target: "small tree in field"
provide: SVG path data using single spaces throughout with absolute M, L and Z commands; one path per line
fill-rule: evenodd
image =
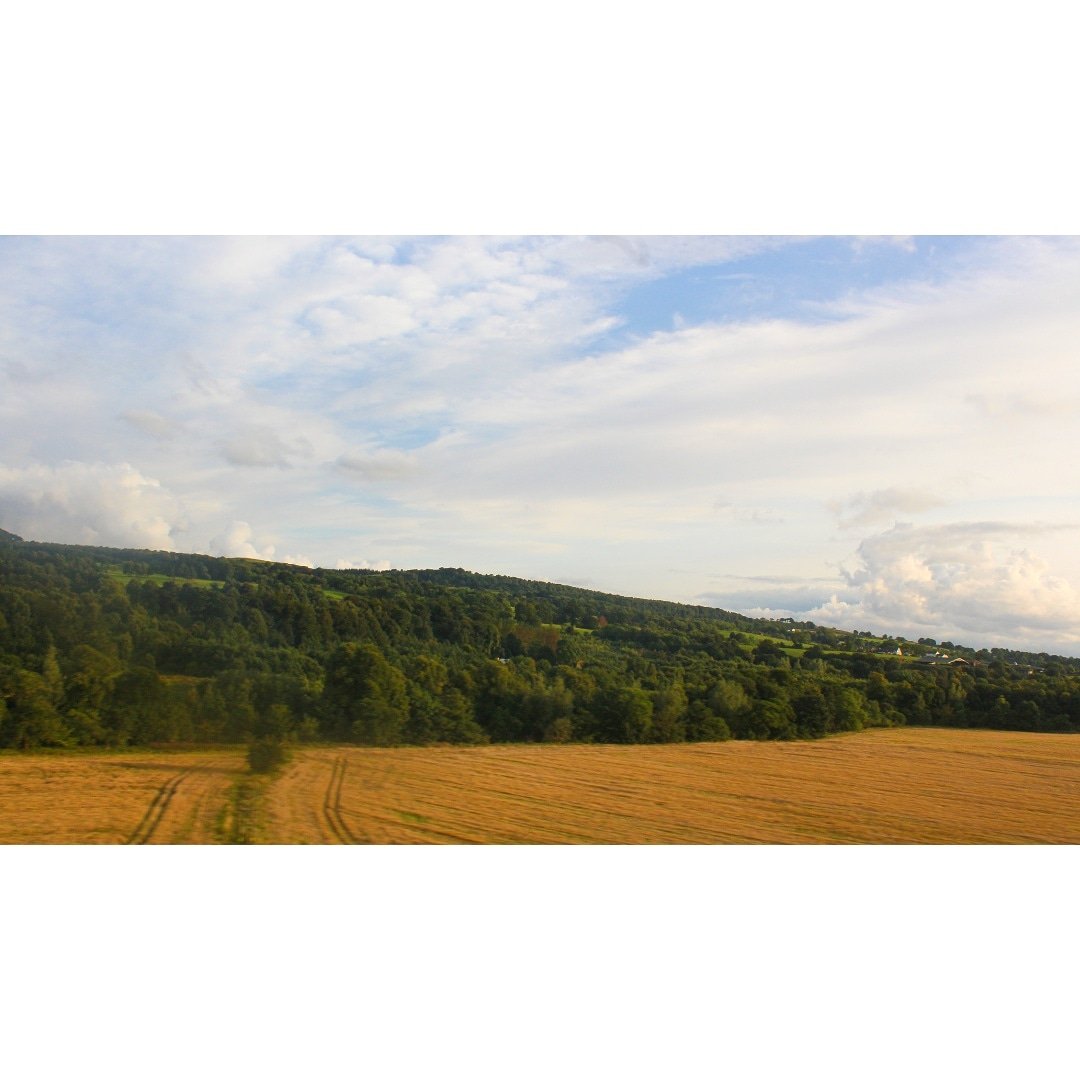
M 248 752 L 248 764 L 252 772 L 259 773 L 269 773 L 287 761 L 287 753 L 285 747 L 279 739 L 271 738 L 263 738 L 257 740 L 250 745 Z

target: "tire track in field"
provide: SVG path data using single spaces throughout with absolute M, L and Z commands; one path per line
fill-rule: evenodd
M 147 844 L 163 819 L 170 802 L 182 782 L 197 769 L 188 767 L 161 786 L 143 817 L 125 843 L 130 844 Z
M 340 756 L 335 759 L 328 788 L 325 797 L 323 806 L 325 819 L 331 831 L 341 844 L 356 844 L 358 841 L 345 822 L 341 810 L 341 795 L 346 765 L 344 756 Z

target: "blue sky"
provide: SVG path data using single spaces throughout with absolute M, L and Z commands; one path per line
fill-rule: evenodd
M 1077 359 L 1080 244 L 1055 237 L 424 237 L 357 237 L 16 237 L 0 240 L 0 525 L 30 538 L 245 555 L 327 566 L 400 567 L 451 565 L 919 637 L 1080 652 L 1075 442 L 1080 383 Z
M 859 242 L 839 237 L 809 237 L 718 264 L 706 264 L 675 271 L 631 287 L 617 307 L 622 323 L 612 340 L 674 329 L 686 324 L 780 318 L 810 320 L 842 317 L 822 307 L 855 291 L 907 280 L 937 281 L 957 259 L 975 251 L 984 241 L 968 237 L 872 239 Z

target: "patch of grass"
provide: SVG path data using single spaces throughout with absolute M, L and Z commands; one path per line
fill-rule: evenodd
M 225 583 L 217 580 L 170 576 L 162 574 L 150 574 L 146 575 L 130 574 L 117 567 L 109 567 L 106 572 L 108 576 L 117 580 L 124 584 L 133 581 L 139 583 L 150 583 L 160 586 L 166 583 L 171 583 L 178 586 L 189 585 L 199 588 L 222 588 Z
M 218 841 L 226 844 L 249 845 L 268 842 L 265 832 L 265 807 L 269 777 L 263 776 L 246 776 L 237 781 L 230 790 L 229 797 L 220 811 L 217 826 Z

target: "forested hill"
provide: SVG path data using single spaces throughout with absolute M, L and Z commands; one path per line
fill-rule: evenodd
M 240 559 L 29 542 L 0 529 L 0 747 L 236 742 L 259 738 L 348 741 L 378 745 L 504 741 L 661 742 L 734 738 L 796 738 L 900 723 L 1080 731 L 1080 660 L 883 638 L 792 622 L 759 620 L 711 608 L 623 597 L 572 587 L 460 570 L 338 571 Z

